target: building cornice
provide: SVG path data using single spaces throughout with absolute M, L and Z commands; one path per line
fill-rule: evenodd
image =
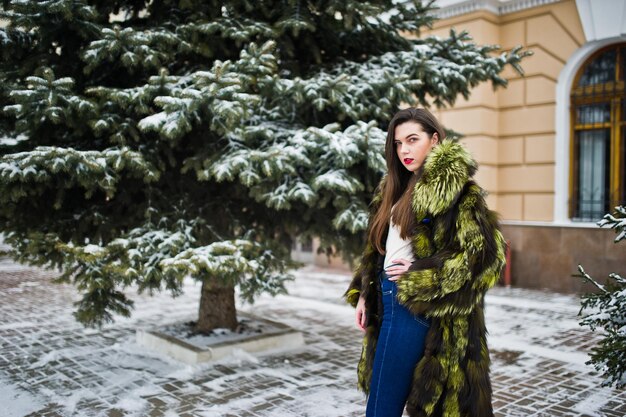
M 478 11 L 488 11 L 496 15 L 504 15 L 561 1 L 562 0 L 511 0 L 504 3 L 497 0 L 466 0 L 441 8 L 432 13 L 440 19 L 445 19 Z

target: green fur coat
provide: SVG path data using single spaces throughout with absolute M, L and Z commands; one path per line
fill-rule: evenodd
M 398 279 L 398 301 L 415 314 L 424 314 L 433 320 L 426 337 L 425 352 L 415 369 L 407 407 L 410 416 L 481 417 L 493 417 L 491 401 L 492 393 L 489 375 L 490 362 L 484 318 L 484 293 L 497 282 L 505 262 L 505 243 L 499 230 L 496 214 L 487 208 L 482 189 L 471 180 L 477 168 L 476 163 L 460 144 L 445 140 L 431 151 L 424 164 L 421 176 L 414 188 L 412 206 L 418 225 L 412 239 L 415 261 L 408 272 Z M 355 307 L 360 296 L 365 297 L 368 322 L 358 369 L 358 387 L 368 395 L 372 368 L 382 313 L 382 306 L 376 273 L 385 258 L 368 243 L 345 297 Z M 382 200 L 382 179 L 372 205 L 372 215 Z

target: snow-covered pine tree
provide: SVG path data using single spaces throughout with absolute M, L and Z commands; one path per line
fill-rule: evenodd
M 604 285 L 598 282 L 585 272 L 584 268 L 579 264 L 579 272 L 576 276 L 593 285 L 598 291 L 585 294 L 581 297 L 581 316 L 586 308 L 588 313 L 581 318 L 580 326 L 587 326 L 594 332 L 598 327 L 604 331 L 603 336 L 598 345 L 592 349 L 590 355 L 591 359 L 586 364 L 591 364 L 605 376 L 604 386 L 614 385 L 618 388 L 626 387 L 626 279 L 615 273 L 611 273 Z M 617 233 L 615 243 L 626 240 L 626 206 L 618 206 L 615 213 L 606 215 L 597 224 L 601 227 L 607 226 L 613 228 Z
M 451 106 L 459 94 L 467 98 L 472 87 L 486 80 L 499 87 L 507 84 L 499 75 L 508 64 L 518 71 L 523 52 L 496 53 L 497 47 L 475 45 L 467 33 L 450 32 L 449 38 L 417 38 L 420 28 L 431 24 L 430 5 L 419 1 L 251 0 L 115 0 L 3 0 L 0 15 L 9 25 L 0 30 L 0 84 L 1 124 L 10 138 L 21 138 L 0 147 L 0 227 L 16 261 L 62 269 L 61 281 L 74 283 L 84 295 L 75 316 L 87 326 L 99 325 L 113 319 L 113 314 L 129 315 L 133 304 L 123 290 L 132 284 L 142 291 L 181 291 L 181 280 L 190 275 L 203 283 L 197 330 L 236 326 L 234 287 L 239 285 L 243 297 L 250 301 L 261 292 L 280 293 L 288 276 L 290 245 L 295 236 L 320 236 L 323 248 L 333 248 L 349 259 L 361 249 L 367 218 L 367 204 L 384 169 L 382 154 L 385 124 L 401 104 Z

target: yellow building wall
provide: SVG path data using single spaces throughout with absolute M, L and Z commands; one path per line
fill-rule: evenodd
M 435 112 L 445 126 L 465 135 L 462 141 L 473 154 L 481 166 L 475 179 L 489 192 L 488 204 L 506 220 L 552 221 L 554 205 L 555 129 L 555 95 L 557 79 L 569 56 L 586 41 L 574 0 L 560 2 L 499 16 L 487 11 L 479 11 L 438 21 L 425 35 L 448 36 L 450 29 L 467 30 L 478 44 L 498 44 L 506 51 L 520 44 L 534 54 L 521 62 L 525 73 L 522 77 L 510 68 L 503 75 L 509 82 L 508 87 L 494 92 L 490 84 L 483 84 L 474 89 L 469 99 L 459 98 L 453 107 Z

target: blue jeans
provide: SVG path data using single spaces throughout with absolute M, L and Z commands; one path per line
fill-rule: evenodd
M 397 293 L 397 284 L 393 281 L 389 281 L 385 271 L 381 270 L 378 276 L 381 284 L 383 311 L 383 316 L 374 359 L 369 396 L 367 402 L 366 417 L 401 417 L 409 394 L 415 366 L 423 356 L 426 335 L 430 325 L 430 320 L 420 315 L 414 315 L 405 307 L 399 304 L 396 297 Z

